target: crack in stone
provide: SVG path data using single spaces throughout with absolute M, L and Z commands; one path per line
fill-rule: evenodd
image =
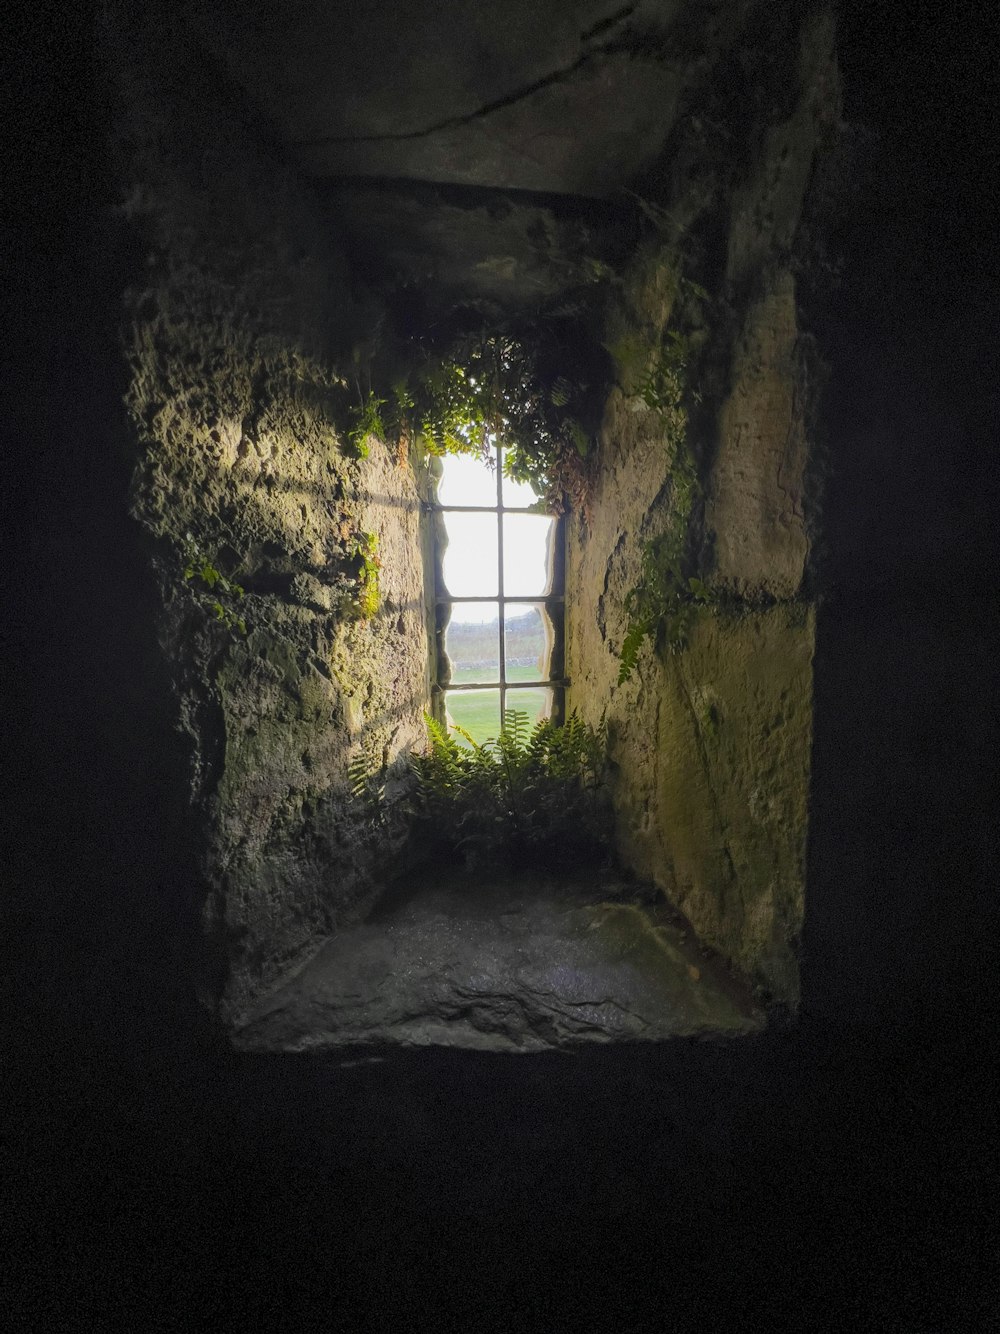
M 637 4 L 633 3 L 623 6 L 612 14 L 596 21 L 590 27 L 580 34 L 580 42 L 586 42 L 607 31 L 625 18 L 630 17 L 635 11 Z
M 525 100 L 540 91 L 569 79 L 594 60 L 603 56 L 625 53 L 638 54 L 645 49 L 638 35 L 627 32 L 582 53 L 568 65 L 543 76 L 468 113 L 447 117 L 432 125 L 416 130 L 366 135 L 334 135 L 305 140 L 291 140 L 292 147 L 305 148 L 366 143 L 407 142 L 428 138 L 443 131 L 462 127 Z M 608 29 L 633 13 L 636 5 L 631 5 L 595 25 L 581 36 L 583 40 Z
M 606 1006 L 611 1006 L 638 1022 L 645 1028 L 649 1027 L 649 1021 L 620 1002 L 610 997 L 599 1000 L 585 1000 L 575 1001 L 559 996 L 555 992 L 526 988 L 529 994 L 540 1001 L 550 1012 L 559 1013 L 559 1007 L 566 1007 L 570 1009 L 586 1007 L 596 1009 Z M 588 1027 L 598 1030 L 603 1028 L 601 1024 L 589 1023 Z M 550 998 L 551 1003 L 546 1003 L 545 997 Z
M 475 1016 L 485 1010 L 489 1017 L 491 1003 L 501 1003 L 508 1015 L 497 1014 L 496 1019 L 506 1028 L 504 1021 L 512 1012 L 517 1013 L 528 1028 L 535 1032 L 539 1021 L 547 1023 L 546 1014 L 573 1025 L 574 1031 L 608 1032 L 608 1025 L 599 1021 L 578 1018 L 571 1011 L 584 1008 L 595 1009 L 611 1006 L 640 1025 L 643 1031 L 650 1027 L 649 1020 L 610 997 L 597 1000 L 592 999 L 576 1001 L 561 997 L 554 992 L 525 987 L 523 997 L 508 992 L 498 993 L 472 992 L 456 986 L 456 994 L 470 1002 L 453 1008 L 451 1014 L 446 1013 L 448 1007 L 438 1006 L 438 1015 L 446 1021 L 466 1020 L 475 1024 Z
M 689 715 L 696 747 L 705 777 L 706 785 L 709 790 L 716 827 L 722 832 L 724 827 L 719 796 L 712 778 L 708 747 L 703 727 L 695 707 L 692 690 L 688 683 L 680 656 L 675 659 L 676 675 L 683 701 Z M 739 879 L 728 843 L 722 836 L 720 845 L 723 861 L 729 872 L 729 880 L 722 883 L 723 903 L 733 886 L 738 886 Z
M 803 418 L 802 394 L 801 387 L 796 376 L 793 382 L 792 393 L 791 418 L 786 435 L 783 449 L 774 451 L 778 459 L 776 475 L 776 485 L 786 500 L 793 517 L 804 523 L 804 515 L 799 497 L 783 483 L 783 477 L 786 467 L 790 467 L 789 456 L 792 451 L 793 438 L 798 436 Z
M 606 618 L 606 600 L 609 590 L 612 572 L 616 564 L 620 559 L 628 534 L 623 530 L 618 538 L 612 551 L 607 558 L 602 590 L 597 603 L 596 622 L 602 642 L 606 642 L 608 638 Z

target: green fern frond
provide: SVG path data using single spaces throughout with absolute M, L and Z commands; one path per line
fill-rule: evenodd
M 500 736 L 500 743 L 505 748 L 509 755 L 518 756 L 526 749 L 527 742 L 530 731 L 530 721 L 527 712 L 513 708 L 504 710 L 503 721 Z
M 435 833 L 471 861 L 484 862 L 513 850 L 533 849 L 539 857 L 553 856 L 563 840 L 583 839 L 587 846 L 600 846 L 608 823 L 598 818 L 598 790 L 604 770 L 603 747 L 594 730 L 574 714 L 563 727 L 545 719 L 533 725 L 525 710 L 506 709 L 498 737 L 469 748 L 461 747 L 435 719 L 427 718 L 429 749 L 425 754 L 411 756 L 416 808 Z M 452 728 L 460 736 L 465 729 Z
M 456 723 L 451 723 L 451 730 L 457 733 L 465 740 L 473 751 L 479 751 L 481 746 L 464 727 Z
M 644 622 L 633 622 L 629 627 L 622 645 L 618 678 L 618 685 L 622 685 L 629 680 L 636 667 L 638 659 L 638 653 L 647 632 Z
M 430 713 L 425 713 L 424 717 L 433 753 L 451 754 L 455 748 L 455 744 L 445 728 Z

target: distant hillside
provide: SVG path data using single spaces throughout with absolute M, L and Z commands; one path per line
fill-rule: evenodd
M 447 636 L 449 655 L 457 668 L 495 665 L 499 629 L 498 622 L 495 618 L 491 623 L 453 623 L 449 625 Z M 543 626 L 537 614 L 533 612 L 514 618 L 508 619 L 506 623 L 507 660 L 510 665 L 540 665 L 546 650 L 546 641 Z

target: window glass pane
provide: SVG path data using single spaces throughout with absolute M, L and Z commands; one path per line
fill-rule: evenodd
M 477 681 L 496 682 L 499 678 L 499 628 L 497 603 L 455 604 L 452 608 L 452 615 L 445 632 L 445 651 L 452 665 L 451 679 L 454 684 L 465 684 Z
M 527 712 L 531 726 L 551 715 L 552 707 L 552 690 L 544 688 L 509 688 L 506 694 L 506 709 Z
M 505 507 L 520 508 L 538 505 L 540 502 L 540 498 L 528 483 L 516 482 L 503 475 L 502 482 L 502 502 Z
M 470 596 L 495 597 L 498 592 L 498 548 L 497 517 L 491 514 L 445 513 L 444 518 L 448 541 L 443 557 L 443 573 L 447 593 L 454 597 Z
M 438 484 L 437 497 L 441 506 L 484 506 L 497 507 L 496 471 L 478 458 L 465 456 L 445 456 L 442 460 L 442 474 Z
M 471 690 L 467 691 L 447 691 L 445 697 L 447 725 L 458 724 L 466 730 L 478 744 L 498 735 L 500 728 L 500 690 Z M 469 745 L 458 733 L 451 733 L 460 745 Z
M 549 592 L 551 559 L 550 548 L 556 522 L 549 516 L 518 514 L 508 514 L 503 516 L 504 558 L 504 591 L 507 596 L 522 596 L 543 595 Z
M 505 607 L 505 651 L 506 681 L 511 682 L 544 679 L 549 675 L 549 659 L 551 648 L 551 634 L 548 615 L 543 607 L 529 604 L 507 603 Z

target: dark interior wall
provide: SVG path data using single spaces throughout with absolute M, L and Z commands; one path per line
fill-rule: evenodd
M 250 992 L 373 892 L 374 868 L 392 849 L 352 809 L 346 770 L 352 757 L 388 765 L 419 736 L 428 687 L 417 480 L 407 458 L 371 440 L 363 451 L 345 447 L 353 343 L 375 318 L 370 299 L 355 289 L 330 222 L 269 144 L 269 133 L 163 8 L 111 4 L 56 31 L 32 31 L 51 80 L 23 90 L 26 182 L 8 253 L 17 315 L 11 430 L 9 659 L 17 784 L 4 813 L 17 880 L 5 902 L 18 921 L 100 953 L 183 988 L 197 978 L 207 1000 Z M 244 598 L 221 597 L 232 623 L 214 620 L 215 591 L 184 573 L 193 555 L 243 582 Z M 364 607 L 359 543 L 378 555 L 378 596 Z
M 116 189 L 104 151 L 108 124 L 95 62 L 91 16 L 85 9 L 56 18 L 38 11 L 11 39 L 21 58 L 7 85 L 18 142 L 12 188 L 5 195 L 5 274 L 11 314 L 7 325 L 5 539 L 11 545 L 5 566 L 10 786 L 4 814 L 10 841 L 6 904 L 32 953 L 41 939 L 102 953 L 127 939 L 131 957 L 154 958 L 170 973 L 168 940 L 196 949 L 186 813 L 179 786 L 180 756 L 167 709 L 168 684 L 151 614 L 156 591 L 139 532 L 128 516 L 128 488 L 133 459 L 123 399 L 126 386 L 119 327 L 122 291 L 141 268 L 142 253 L 115 211 Z
M 799 324 L 799 286 L 809 264 L 801 211 L 809 180 L 835 149 L 840 104 L 833 14 L 823 6 L 758 10 L 679 116 L 658 170 L 646 184 L 670 221 L 637 249 L 609 303 L 603 340 L 614 363 L 614 383 L 602 421 L 595 484 L 586 517 L 576 515 L 568 533 L 570 706 L 608 724 L 618 849 L 626 866 L 657 884 L 707 943 L 748 974 L 765 995 L 795 1008 L 798 996 L 798 947 L 804 910 L 814 638 L 812 567 L 817 394 L 815 345 Z M 619 680 L 620 659 L 630 626 L 658 596 L 640 589 L 659 564 L 661 623 L 655 643 L 645 640 L 627 680 Z M 667 413 L 647 384 L 673 338 L 681 341 L 683 398 Z M 661 590 L 694 575 L 710 590 L 672 646 L 666 630 L 680 605 Z
M 983 68 L 976 51 L 996 46 L 996 23 L 961 5 L 944 14 L 916 9 L 887 29 L 866 6 L 847 6 L 842 20 L 841 59 L 846 77 L 845 204 L 830 242 L 844 263 L 838 288 L 813 300 L 808 315 L 831 366 L 822 422 L 830 454 L 824 521 L 826 591 L 818 620 L 815 729 L 805 965 L 807 1003 L 827 1013 L 891 1023 L 979 1023 L 988 992 L 996 935 L 996 902 L 989 885 L 997 847 L 990 807 L 998 724 L 993 686 L 999 623 L 993 575 L 997 567 L 998 471 L 995 458 L 998 406 L 994 372 L 1000 271 L 983 223 L 996 207 L 997 140 L 988 130 L 997 76 Z M 890 40 L 895 56 L 887 68 L 880 62 Z

